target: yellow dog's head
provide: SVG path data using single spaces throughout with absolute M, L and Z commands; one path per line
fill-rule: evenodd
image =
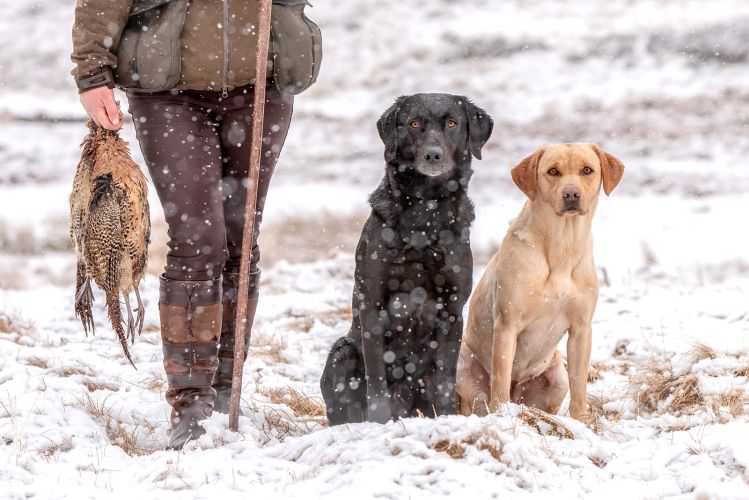
M 571 143 L 549 146 L 539 149 L 524 159 L 512 169 L 512 177 L 517 186 L 532 200 L 548 204 L 558 216 L 573 215 L 585 215 L 595 201 L 602 185 L 606 196 L 610 194 L 623 177 L 624 166 L 621 161 L 592 144 Z

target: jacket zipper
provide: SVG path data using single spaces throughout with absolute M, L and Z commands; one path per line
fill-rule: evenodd
M 228 74 L 229 52 L 229 9 L 228 0 L 223 0 L 223 58 L 222 81 L 222 98 L 228 98 Z

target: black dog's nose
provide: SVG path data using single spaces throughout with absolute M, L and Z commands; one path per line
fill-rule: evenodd
M 427 162 L 434 163 L 442 160 L 443 156 L 443 150 L 438 146 L 430 146 L 425 149 L 424 154 L 424 158 Z

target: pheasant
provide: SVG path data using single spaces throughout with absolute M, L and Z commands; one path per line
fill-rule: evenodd
M 139 335 L 142 331 L 145 311 L 138 288 L 146 268 L 147 249 L 150 238 L 150 221 L 146 179 L 138 166 L 131 158 L 127 144 L 117 133 L 98 126 L 89 119 L 87 125 L 89 132 L 82 142 L 82 154 L 75 173 L 70 200 L 70 234 L 75 250 L 77 265 L 75 299 L 75 314 L 81 320 L 85 333 L 94 333 L 92 306 L 94 299 L 91 287 L 91 279 L 104 291 L 109 319 L 130 364 L 135 368 L 127 344 L 127 336 L 134 343 L 136 329 Z M 124 299 L 128 321 L 123 320 L 119 299 L 120 292 Z M 133 290 L 135 294 L 138 308 L 131 310 L 129 294 Z M 134 310 L 138 315 L 133 318 Z

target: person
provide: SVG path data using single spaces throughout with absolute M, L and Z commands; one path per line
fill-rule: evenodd
M 169 246 L 164 273 L 160 277 L 159 311 L 165 371 L 168 383 L 165 400 L 172 406 L 169 449 L 177 449 L 206 431 L 199 423 L 214 411 L 228 413 L 234 357 L 234 329 L 249 160 L 259 10 L 257 1 L 224 0 L 220 2 L 204 0 L 77 0 L 73 30 L 73 72 L 86 113 L 100 127 L 117 131 L 122 125 L 113 91 L 116 84 L 125 89 L 139 144 L 160 201 L 168 227 Z M 295 98 L 269 84 L 266 92 L 260 172 L 257 193 L 256 219 L 249 270 L 248 339 L 257 306 L 260 280 L 258 234 L 270 181 L 289 128 Z

